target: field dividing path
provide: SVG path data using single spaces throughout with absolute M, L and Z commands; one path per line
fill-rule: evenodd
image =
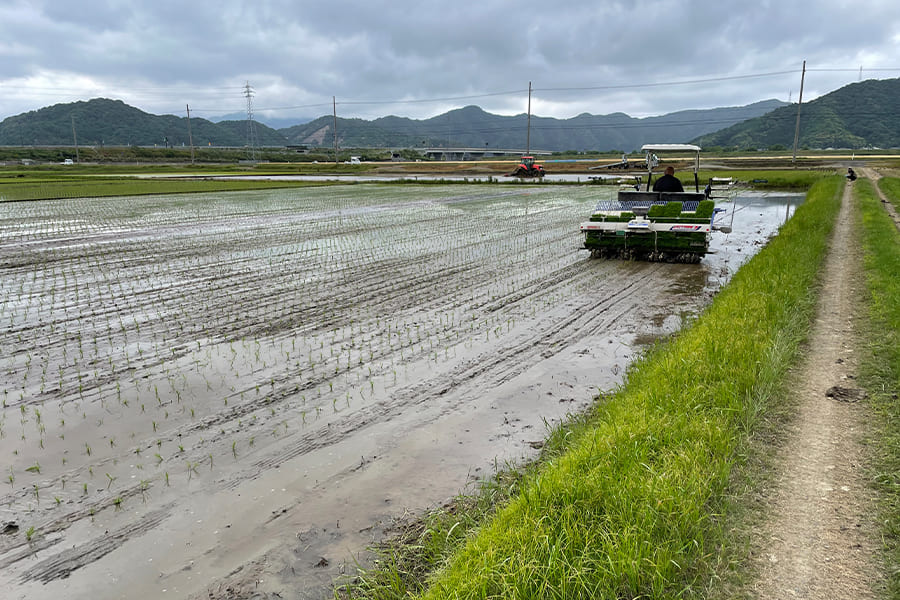
M 873 584 L 878 580 L 876 557 L 878 539 L 873 492 L 868 486 L 864 468 L 867 458 L 863 441 L 871 416 L 855 380 L 857 366 L 854 320 L 860 308 L 862 256 L 854 225 L 851 185 L 847 184 L 826 263 L 817 315 L 808 343 L 806 356 L 794 373 L 788 389 L 796 396 L 796 413 L 778 450 L 779 475 L 767 493 L 770 515 L 756 535 L 754 549 L 759 578 L 753 587 L 757 598 L 801 598 L 805 599 L 874 598 Z

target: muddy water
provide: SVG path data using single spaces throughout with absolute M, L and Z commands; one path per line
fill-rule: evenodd
M 227 597 L 236 593 L 316 597 L 396 520 L 438 505 L 503 463 L 530 458 L 549 425 L 588 405 L 594 393 L 616 386 L 641 345 L 676 330 L 701 308 L 792 212 L 798 196 L 744 196 L 726 205 L 735 233 L 714 239 L 715 253 L 696 266 L 590 260 L 581 249 L 578 226 L 604 192 L 595 187 L 498 190 L 492 186 L 350 186 L 325 189 L 0 205 L 0 370 L 3 374 L 0 455 L 4 457 L 1 520 L 19 528 L 0 536 L 0 583 L 13 598 L 90 597 Z

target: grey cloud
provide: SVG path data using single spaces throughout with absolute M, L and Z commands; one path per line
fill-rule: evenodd
M 852 71 L 815 71 L 826 67 L 851 69 L 864 59 L 870 68 L 900 67 L 891 63 L 899 54 L 900 6 L 889 0 L 873 0 L 862 11 L 836 0 L 815 3 L 766 0 L 762 3 L 704 0 L 571 1 L 563 3 L 485 0 L 477 4 L 417 1 L 321 2 L 278 0 L 205 2 L 98 0 L 68 3 L 15 1 L 0 7 L 0 50 L 9 60 L 0 60 L 0 84 L 16 92 L 0 99 L 0 118 L 53 103 L 63 94 L 78 100 L 111 93 L 149 112 L 173 112 L 188 101 L 215 113 L 234 112 L 243 106 L 242 86 L 248 80 L 256 91 L 254 101 L 261 109 L 329 103 L 336 96 L 347 116 L 375 117 L 390 113 L 422 118 L 458 105 L 476 104 L 495 112 L 523 112 L 528 81 L 537 89 L 580 88 L 536 93 L 535 106 L 552 106 L 556 116 L 620 111 L 635 115 L 664 113 L 689 108 L 742 104 L 772 97 L 783 98 L 799 88 L 799 68 L 804 59 L 809 62 L 809 94 L 824 93 L 858 78 Z M 779 72 L 785 75 L 668 87 L 653 85 L 622 89 L 587 89 Z M 366 101 L 430 100 L 435 102 L 370 104 Z M 470 101 L 439 100 L 471 95 L 484 96 Z M 900 71 L 869 73 L 881 77 L 900 77 Z M 511 89 L 515 94 L 490 96 Z M 58 89 L 47 91 L 48 79 Z

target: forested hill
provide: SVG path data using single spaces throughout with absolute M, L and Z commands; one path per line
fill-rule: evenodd
M 900 103 L 896 102 L 900 94 L 900 79 L 870 80 L 848 85 L 800 106 L 800 127 L 799 146 L 805 148 L 846 148 L 855 149 L 871 147 L 884 148 L 900 147 Z M 775 146 L 792 147 L 796 129 L 797 103 L 774 110 L 767 114 L 697 138 L 695 142 L 704 147 L 751 148 L 769 148 Z
M 189 146 L 190 142 L 187 118 L 170 115 L 153 115 L 128 105 L 120 100 L 101 99 L 64 104 L 59 104 L 11 117 L 0 122 L 0 145 L 16 146 L 25 145 L 73 145 L 76 139 L 79 145 Z M 192 116 L 190 134 L 195 146 L 246 146 L 248 137 L 246 121 L 224 121 L 217 123 Z M 254 122 L 256 144 L 281 146 L 285 144 L 285 138 L 275 130 Z
M 115 146 L 188 146 L 190 142 L 187 118 L 171 115 L 152 115 L 117 100 L 95 99 L 56 105 L 7 118 L 0 123 L 0 146 L 74 145 Z M 648 142 L 683 142 L 771 111 L 785 104 L 775 99 L 745 106 L 683 111 L 655 117 L 635 118 L 622 113 L 603 115 L 582 114 L 569 119 L 561 119 L 531 116 L 531 149 L 553 151 L 580 150 L 598 151 L 612 150 L 631 151 Z M 488 113 L 476 106 L 469 106 L 424 120 L 390 116 L 372 120 L 337 118 L 337 143 L 344 148 L 364 148 L 451 147 L 525 149 L 528 128 L 527 115 L 503 116 Z M 276 130 L 254 121 L 254 145 L 282 147 L 289 144 L 331 147 L 334 142 L 335 119 L 330 114 L 304 124 Z M 248 129 L 246 120 L 214 122 L 192 116 L 190 132 L 195 146 L 247 146 Z

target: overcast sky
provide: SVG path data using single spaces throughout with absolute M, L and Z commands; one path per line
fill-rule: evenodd
M 250 85 L 254 115 L 290 119 L 330 115 L 335 97 L 339 116 L 371 119 L 388 114 L 422 119 L 471 104 L 497 114 L 519 114 L 527 111 L 529 81 L 533 88 L 531 110 L 533 115 L 566 118 L 582 113 L 603 114 L 621 112 L 640 117 L 687 109 L 742 105 L 771 98 L 797 102 L 803 60 L 807 61 L 804 102 L 861 79 L 900 77 L 900 1 L 874 0 L 858 3 L 841 0 L 671 0 L 455 1 L 227 0 L 0 0 L 0 119 L 50 105 L 100 97 L 119 99 L 148 113 L 184 115 L 188 104 L 192 115 L 213 118 L 247 111 L 246 84 Z

